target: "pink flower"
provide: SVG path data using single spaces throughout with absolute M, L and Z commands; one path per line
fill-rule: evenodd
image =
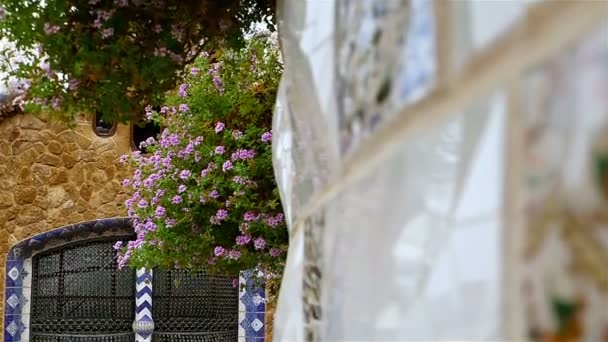
M 184 98 L 188 96 L 187 89 L 188 91 L 188 84 L 184 83 L 179 86 L 178 94 L 179 96 Z
M 219 209 L 216 214 L 215 217 L 219 220 L 221 221 L 226 219 L 228 215 L 228 211 L 224 209 Z
M 258 215 L 257 217 L 253 212 L 249 211 L 245 213 L 243 218 L 244 218 L 245 221 L 254 221 L 258 219 Z
M 179 105 L 179 111 L 183 113 L 188 112 L 189 110 L 189 106 L 186 104 L 183 103 Z
M 277 248 L 271 248 L 269 252 L 269 254 L 273 257 L 277 257 L 281 254 L 281 250 Z
M 105 39 L 111 37 L 114 33 L 114 28 L 107 28 L 103 30 L 102 29 L 101 35 L 103 39 Z
M 183 180 L 184 180 L 188 179 L 191 175 L 191 171 L 187 170 L 182 170 L 180 174 L 180 178 Z
M 223 146 L 217 146 L 215 149 L 214 153 L 218 155 L 222 155 L 225 151 L 225 147 Z
M 217 257 L 223 256 L 226 252 L 225 248 L 220 246 L 216 246 L 214 250 L 214 255 Z
M 200 69 L 196 67 L 192 67 L 191 70 L 191 74 L 194 76 L 198 75 L 200 71 Z
M 225 172 L 232 169 L 233 167 L 233 165 L 231 161 L 229 160 L 224 162 L 222 168 L 223 172 Z
M 217 190 L 213 190 L 209 195 L 211 198 L 215 199 L 219 197 L 219 192 Z
M 164 217 L 166 213 L 166 211 L 164 207 L 160 206 L 158 206 L 155 211 L 155 215 L 157 218 Z
M 239 130 L 233 130 L 232 133 L 232 137 L 236 140 L 240 139 L 243 135 L 243 133 Z
M 185 185 L 181 184 L 178 188 L 178 193 L 180 193 L 180 194 L 186 191 L 187 187 Z M 181 197 L 179 201 L 180 202 L 176 202 L 179 203 L 181 202 Z M 175 196 L 178 197 L 180 196 Z
M 117 241 L 113 246 L 114 249 L 117 250 L 121 249 L 122 247 L 123 242 L 121 241 Z
M 154 222 L 150 221 L 147 221 L 145 225 L 145 229 L 148 231 L 156 231 L 157 227 L 157 226 Z
M 122 186 L 125 187 L 129 186 L 130 184 L 130 179 L 124 179 L 122 182 Z
M 144 199 L 141 199 L 138 203 L 138 207 L 144 209 L 142 208 L 146 208 L 148 206 L 148 202 Z
M 239 245 L 244 245 L 248 244 L 251 240 L 251 237 L 248 235 L 240 235 L 236 237 L 236 244 Z
M 261 139 L 264 142 L 270 142 L 272 138 L 272 133 L 270 132 L 266 132 L 262 134 Z
M 264 248 L 266 243 L 264 239 L 260 237 L 254 240 L 254 246 L 256 250 L 260 250 Z
M 221 122 L 217 122 L 215 128 L 215 132 L 218 133 L 219 133 L 224 130 L 225 126 L 225 124 Z
M 175 196 L 171 199 L 171 203 L 176 204 L 178 204 L 182 202 L 183 200 L 181 196 L 177 195 Z
M 237 250 L 230 250 L 228 254 L 228 258 L 234 260 L 238 260 L 241 256 L 241 252 Z

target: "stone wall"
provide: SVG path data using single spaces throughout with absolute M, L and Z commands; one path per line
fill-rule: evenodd
M 0 123 L 0 268 L 2 293 L 4 293 L 5 258 L 8 250 L 19 241 L 48 230 L 83 221 L 127 215 L 119 205 L 127 197 L 119 181 L 126 176 L 127 169 L 117 161 L 120 155 L 130 152 L 130 126 L 120 124 L 113 137 L 98 137 L 93 131 L 91 122 L 80 120 L 72 130 L 64 124 L 50 122 L 31 115 L 24 114 L 8 118 Z

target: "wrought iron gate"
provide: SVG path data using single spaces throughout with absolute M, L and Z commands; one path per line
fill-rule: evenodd
M 135 294 L 135 274 L 133 269 L 118 270 L 112 246 L 116 239 L 112 241 L 96 241 L 80 243 L 34 256 L 32 264 L 32 297 L 30 325 L 30 333 L 31 341 L 57 342 L 70 341 L 94 341 L 125 342 L 134 340 L 132 325 L 134 318 Z
M 231 342 L 237 340 L 238 330 L 238 288 L 232 287 L 232 277 L 209 275 L 202 271 L 197 273 L 190 273 L 173 270 L 155 269 L 153 273 L 153 314 L 155 326 L 153 341 L 208 342 Z
M 130 342 L 135 340 L 133 325 L 135 317 L 136 279 L 135 272 L 131 267 L 118 271 L 113 243 L 128 239 L 124 237 L 75 243 L 35 255 L 32 260 L 32 281 L 30 331 L 30 340 L 44 342 Z M 152 276 L 153 318 L 155 327 L 152 337 L 154 341 L 225 342 L 238 340 L 239 290 L 231 285 L 233 277 L 210 275 L 204 272 L 190 273 L 173 270 L 155 269 Z

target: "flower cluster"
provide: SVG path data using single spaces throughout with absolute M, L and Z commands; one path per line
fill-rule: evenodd
M 262 269 L 268 274 L 281 274 L 288 242 L 285 219 L 274 180 L 271 156 L 271 111 L 274 103 L 281 67 L 276 50 L 263 40 L 252 40 L 247 48 L 220 55 L 222 60 L 212 63 L 205 57 L 199 58 L 186 79 L 158 112 L 146 108 L 146 115 L 165 128 L 157 138 L 146 141 L 147 154 L 136 153 L 119 159 L 134 166 L 132 176 L 122 181 L 123 185 L 132 191 L 132 196 L 126 200 L 125 206 L 130 216 L 136 217 L 135 226 L 136 239 L 124 245 L 118 245 L 120 266 L 128 265 L 149 267 L 179 265 L 184 268 L 193 269 L 204 267 L 208 270 L 233 274 L 240 270 L 255 268 Z M 251 60 L 255 60 L 255 68 L 251 67 Z M 218 89 L 218 77 L 223 87 Z M 257 82 L 257 87 L 245 86 Z M 223 73 L 229 67 L 231 73 Z
M 140 114 L 144 103 L 160 104 L 165 93 L 175 88 L 186 66 L 192 63 L 204 46 L 216 49 L 221 46 L 243 47 L 245 32 L 255 23 L 265 21 L 270 25 L 274 17 L 274 0 L 225 1 L 209 0 L 192 1 L 172 0 L 115 0 L 111 1 L 91 0 L 53 0 L 39 1 L 7 0 L 0 5 L 0 30 L 4 39 L 13 45 L 3 44 L 0 53 L 5 59 L 0 64 L 0 70 L 6 80 L 18 79 L 32 81 L 26 96 L 26 111 L 44 112 L 69 121 L 81 112 L 98 112 L 107 122 L 128 120 Z M 219 65 L 212 70 L 211 81 L 217 91 L 225 91 Z M 180 95 L 184 95 L 187 89 L 180 89 Z M 16 55 L 23 56 L 18 61 Z

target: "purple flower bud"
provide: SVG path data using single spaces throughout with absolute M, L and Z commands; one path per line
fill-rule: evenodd
M 223 256 L 226 252 L 225 248 L 220 246 L 216 246 L 214 250 L 214 255 L 217 257 Z
M 249 211 L 245 213 L 243 219 L 248 222 L 250 221 L 254 221 L 258 219 L 259 217 L 260 216 L 256 216 L 253 212 Z
M 159 218 L 165 216 L 166 212 L 165 208 L 161 206 L 158 206 L 155 211 L 155 216 Z
M 254 240 L 254 246 L 256 250 L 260 250 L 264 248 L 266 243 L 264 239 L 260 237 Z
M 225 161 L 222 167 L 223 172 L 225 172 L 232 169 L 233 167 L 233 165 L 231 161 L 229 160 L 227 161 Z
M 178 94 L 179 96 L 184 98 L 188 96 L 187 90 L 188 88 L 188 84 L 184 83 L 179 86 Z
M 272 138 L 272 133 L 270 132 L 266 132 L 262 134 L 261 139 L 264 142 L 270 142 Z
M 228 258 L 234 260 L 238 260 L 241 256 L 241 252 L 237 250 L 230 250 L 228 254 Z
M 187 170 L 182 170 L 180 174 L 180 178 L 183 180 L 184 180 L 188 179 L 191 175 L 191 171 Z
M 226 219 L 228 215 L 228 211 L 224 209 L 219 209 L 216 214 L 215 217 L 220 221 L 224 220 Z
M 121 241 L 117 241 L 113 246 L 114 249 L 117 250 L 121 249 L 123 244 L 123 242 Z
M 243 135 L 243 133 L 239 130 L 233 130 L 232 133 L 232 137 L 236 140 L 240 139 Z
M 225 128 L 225 124 L 221 122 L 217 122 L 215 127 L 215 131 L 216 133 L 220 133 Z
M 236 244 L 239 245 L 245 245 L 249 243 L 251 239 L 252 238 L 248 235 L 240 235 L 236 237 Z
M 211 198 L 215 199 L 219 197 L 219 192 L 217 190 L 213 190 L 209 195 Z

